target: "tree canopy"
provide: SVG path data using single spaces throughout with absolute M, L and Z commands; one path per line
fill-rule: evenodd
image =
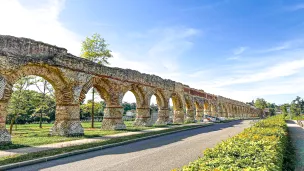
M 81 57 L 85 58 L 97 63 L 102 64 L 109 64 L 108 59 L 109 58 L 113 57 L 111 53 L 111 50 L 108 49 L 109 44 L 106 43 L 105 39 L 100 36 L 99 34 L 95 33 L 90 37 L 86 37 L 85 41 L 82 42 Z

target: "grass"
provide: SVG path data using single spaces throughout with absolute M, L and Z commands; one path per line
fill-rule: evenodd
M 33 124 L 17 125 L 17 130 L 15 130 L 15 125 L 13 129 L 12 139 L 12 143 L 13 144 L 0 146 L 0 150 L 4 150 L 20 148 L 25 147 L 42 145 L 69 141 L 87 138 L 98 137 L 106 135 L 110 135 L 124 132 L 137 131 L 154 128 L 152 127 L 134 127 L 133 125 L 133 121 L 125 121 L 127 128 L 126 130 L 109 131 L 101 130 L 101 122 L 96 122 L 94 126 L 96 127 L 94 129 L 90 128 L 91 124 L 90 122 L 86 122 L 82 123 L 85 133 L 85 135 L 80 137 L 71 137 L 53 136 L 49 136 L 49 131 L 53 124 L 43 124 L 43 128 L 41 129 L 40 129 L 38 124 Z
M 16 155 L 5 157 L 0 158 L 0 166 L 24 161 L 31 160 L 48 156 L 51 156 L 60 154 L 70 152 L 77 150 L 79 150 L 106 145 L 130 140 L 139 138 L 146 137 L 158 134 L 166 133 L 175 131 L 198 127 L 203 127 L 201 126 L 193 126 L 187 126 L 173 128 L 170 128 L 166 130 L 157 131 L 155 132 L 151 132 L 140 134 L 123 137 L 108 140 L 97 142 L 91 143 L 75 146 L 67 147 L 45 151 L 38 152 L 21 155 Z

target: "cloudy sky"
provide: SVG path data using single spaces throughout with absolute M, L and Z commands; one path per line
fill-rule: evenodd
M 26 37 L 67 48 L 70 53 L 79 56 L 81 41 L 94 33 L 99 33 L 107 40 L 115 57 L 110 60 L 111 66 L 134 69 L 142 72 L 156 75 L 184 83 L 194 88 L 202 89 L 207 92 L 224 96 L 246 102 L 261 96 L 271 102 L 280 103 L 289 102 L 298 95 L 304 97 L 304 81 L 303 77 L 304 65 L 304 2 L 293 0 L 256 0 L 252 1 L 236 0 L 186 0 L 64 0 L 0 0 L 0 34 L 21 37 Z

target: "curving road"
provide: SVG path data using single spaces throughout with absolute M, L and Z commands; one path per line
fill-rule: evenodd
M 83 154 L 33 165 L 16 169 L 13 170 L 31 171 L 36 170 L 59 171 L 79 171 L 140 171 L 168 171 L 185 165 L 201 156 L 204 149 L 212 147 L 216 144 L 240 132 L 245 128 L 250 126 L 250 120 L 246 120 L 244 121 L 235 121 L 228 123 L 223 123 L 187 131 L 185 131 L 151 139 L 111 148 L 93 152 Z

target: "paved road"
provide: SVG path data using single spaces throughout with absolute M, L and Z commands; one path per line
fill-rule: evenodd
M 202 156 L 202 151 L 207 148 L 212 147 L 216 144 L 240 132 L 245 128 L 250 126 L 250 121 L 232 121 L 234 122 L 217 124 L 211 126 L 172 134 L 164 136 L 120 146 L 70 157 L 29 166 L 14 170 L 30 171 L 35 170 L 43 170 L 62 171 L 67 170 L 78 171 L 92 171 L 90 170 L 99 171 L 168 171 L 172 169 L 180 167 L 198 158 L 198 156 Z
M 289 131 L 290 136 L 295 149 L 296 155 L 296 160 L 297 158 L 296 165 L 295 171 L 303 171 L 304 169 L 304 133 L 304 129 L 302 128 L 293 121 L 287 121 L 287 124 Z

